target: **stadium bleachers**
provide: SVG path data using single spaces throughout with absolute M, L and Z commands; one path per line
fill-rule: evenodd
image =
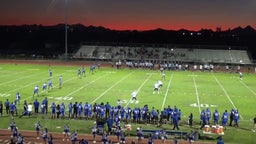
M 96 48 L 96 46 L 90 46 L 82 45 L 78 50 L 73 56 L 73 58 L 92 58 L 93 52 Z
M 139 47 L 117 46 L 94 46 L 82 45 L 78 51 L 73 55 L 73 58 L 81 58 L 88 59 L 92 58 L 94 59 L 117 60 L 139 60 L 162 61 L 168 61 L 185 62 L 208 63 L 218 63 L 241 64 L 251 64 L 251 61 L 246 50 L 234 50 L 210 49 L 188 48 L 176 48 L 154 47 Z

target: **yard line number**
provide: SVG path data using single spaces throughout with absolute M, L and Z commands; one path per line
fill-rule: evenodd
M 9 97 L 10 95 L 11 94 L 0 93 L 0 97 Z
M 190 104 L 189 106 L 194 107 L 200 107 L 198 106 L 203 107 L 207 107 L 205 108 L 212 107 L 217 107 L 217 105 L 203 104 L 199 104 L 199 105 L 196 103 L 192 103 L 194 104 Z

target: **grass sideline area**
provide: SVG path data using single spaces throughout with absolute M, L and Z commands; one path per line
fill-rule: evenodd
M 208 107 L 213 112 L 216 108 L 221 114 L 227 109 L 229 113 L 232 108 L 238 109 L 241 116 L 238 128 L 228 127 L 223 138 L 226 144 L 249 144 L 256 143 L 255 137 L 256 133 L 252 132 L 256 106 L 255 104 L 256 100 L 255 74 L 249 73 L 245 73 L 242 81 L 237 73 L 212 72 L 172 71 L 165 71 L 166 77 L 165 79 L 161 79 L 160 70 L 130 69 L 126 68 L 118 69 L 107 67 L 102 67 L 96 70 L 94 74 L 89 73 L 89 68 L 87 64 L 80 63 L 76 65 L 59 65 L 49 64 L 37 65 L 39 64 L 0 63 L 0 100 L 4 103 L 7 98 L 11 102 L 15 100 L 15 95 L 18 90 L 21 95 L 21 103 L 17 105 L 19 114 L 22 112 L 24 99 L 31 104 L 37 98 L 40 102 L 47 96 L 50 105 L 53 102 L 59 103 L 63 102 L 67 105 L 70 101 L 86 103 L 84 102 L 95 103 L 108 102 L 114 106 L 119 98 L 122 102 L 122 106 L 129 107 L 142 107 L 148 103 L 150 109 L 153 108 L 161 110 L 169 105 L 172 107 L 176 106 L 180 109 L 182 113 L 180 130 L 185 131 L 198 130 L 201 135 L 203 135 L 202 130 L 199 130 L 200 112 Z M 72 130 L 78 130 L 79 133 L 91 133 L 91 129 L 93 125 L 94 120 L 85 120 L 51 119 L 49 114 L 43 120 L 41 114 L 33 115 L 29 118 L 25 116 L 21 118 L 15 117 L 15 121 L 18 127 L 23 130 L 34 130 L 34 124 L 39 121 L 52 132 L 63 132 L 62 126 L 68 122 Z M 49 69 L 53 69 L 53 89 L 46 92 L 41 91 L 43 83 L 49 81 Z M 0 119 L 0 128 L 7 129 L 10 122 L 10 117 L 4 113 Z M 160 78 L 163 82 L 163 86 L 160 91 L 160 94 L 152 94 L 154 83 Z M 131 134 L 135 134 L 136 128 L 140 126 L 144 129 L 160 129 L 153 125 L 133 124 Z M 86 66 L 86 77 L 77 77 L 77 69 Z M 192 128 L 187 125 L 188 117 L 191 112 L 194 116 L 194 124 Z M 133 90 L 137 90 L 138 94 L 136 102 L 130 101 Z M 37 84 L 39 87 L 39 97 L 33 97 L 33 89 Z M 63 77 L 63 87 L 59 88 L 58 83 L 58 79 L 61 74 Z M 213 140 L 204 139 L 199 141 L 216 142 L 216 136 L 211 136 Z M 167 129 L 172 129 L 173 125 L 165 124 L 161 126 Z

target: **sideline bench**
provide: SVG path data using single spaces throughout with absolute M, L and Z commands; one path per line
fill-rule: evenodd
M 165 130 L 167 135 L 180 136 L 178 137 L 183 138 L 185 135 L 186 137 L 188 133 L 183 131 L 171 130 Z M 161 130 L 149 130 L 145 129 L 147 130 L 142 130 L 142 133 L 144 137 L 148 137 L 150 134 L 156 136 L 154 137 L 159 137 L 161 133 Z

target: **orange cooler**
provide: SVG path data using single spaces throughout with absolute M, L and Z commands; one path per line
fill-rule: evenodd
M 205 125 L 204 128 L 205 133 L 206 132 L 210 132 L 210 126 L 209 125 Z
M 212 133 L 216 133 L 217 128 L 216 127 L 214 124 L 212 127 Z
M 218 133 L 221 134 L 223 133 L 223 126 L 219 126 L 219 128 Z
M 128 125 L 125 125 L 127 131 L 131 131 L 132 129 L 131 125 L 130 124 L 126 124 Z

